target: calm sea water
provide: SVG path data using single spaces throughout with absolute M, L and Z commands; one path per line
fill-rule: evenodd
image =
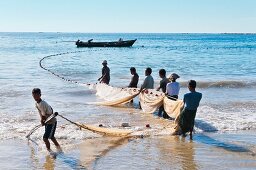
M 180 97 L 187 92 L 186 84 L 191 78 L 198 81 L 198 90 L 204 94 L 196 119 L 196 132 L 201 133 L 209 132 L 226 133 L 231 133 L 256 129 L 256 72 L 255 68 L 256 34 L 96 34 L 74 33 L 0 33 L 0 136 L 0 140 L 25 140 L 24 135 L 39 122 L 38 114 L 35 109 L 31 91 L 34 87 L 42 88 L 43 98 L 52 105 L 55 110 L 75 121 L 94 123 L 118 124 L 122 122 L 132 121 L 136 122 L 136 118 L 129 114 L 138 112 L 137 110 L 87 105 L 85 103 L 96 99 L 95 93 L 87 88 L 79 85 L 64 81 L 39 67 L 39 62 L 43 57 L 56 54 L 69 52 L 69 53 L 46 58 L 42 63 L 44 67 L 65 78 L 88 83 L 96 83 L 101 73 L 102 61 L 107 59 L 111 72 L 111 86 L 126 87 L 130 80 L 129 68 L 132 66 L 137 68 L 141 84 L 144 79 L 144 71 L 147 66 L 152 68 L 156 87 L 159 83 L 158 70 L 162 68 L 166 69 L 168 75 L 174 72 L 182 76 L 178 80 L 182 86 Z M 60 119 L 60 123 L 63 127 L 57 135 L 63 145 L 69 148 L 85 139 L 95 137 L 94 134 L 79 131 L 73 126 Z M 118 40 L 121 36 L 124 40 L 137 39 L 132 48 L 76 48 L 74 41 L 78 39 L 85 41 L 92 38 L 96 41 L 109 41 Z M 42 129 L 34 134 L 35 140 L 40 143 Z M 255 140 L 245 142 L 247 147 L 256 144 Z

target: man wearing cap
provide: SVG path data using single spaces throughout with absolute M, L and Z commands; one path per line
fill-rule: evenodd
M 102 63 L 103 66 L 102 71 L 102 76 L 97 80 L 101 82 L 99 83 L 102 83 L 109 84 L 110 80 L 110 70 L 108 66 L 107 68 L 107 62 L 105 59 Z
M 192 134 L 194 126 L 194 122 L 198 106 L 202 97 L 202 93 L 196 92 L 195 87 L 196 89 L 196 81 L 194 80 L 190 80 L 188 83 L 188 88 L 190 92 L 184 95 L 183 101 L 185 105 L 184 109 L 183 110 L 180 115 L 180 117 L 178 121 L 179 128 L 181 131 L 181 133 L 184 137 L 187 132 L 190 132 L 190 138 L 192 141 Z

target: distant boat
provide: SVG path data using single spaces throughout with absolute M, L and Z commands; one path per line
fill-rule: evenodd
M 124 41 L 121 39 L 117 40 L 119 41 L 105 42 L 93 42 L 92 43 L 93 39 L 91 39 L 86 42 L 80 41 L 81 40 L 76 41 L 77 48 L 78 47 L 128 47 L 132 46 L 137 39 Z

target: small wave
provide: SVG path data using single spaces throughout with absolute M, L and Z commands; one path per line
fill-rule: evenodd
M 240 110 L 234 111 L 223 111 L 217 108 L 215 108 L 208 106 L 200 106 L 198 110 L 195 123 L 196 130 L 201 131 L 207 132 L 222 131 L 228 131 L 247 130 L 251 130 L 256 129 L 256 115 L 252 112 L 249 110 L 244 110 L 238 111 Z
M 202 88 L 249 88 L 256 87 L 256 82 L 242 81 L 235 81 L 229 80 L 231 81 L 222 81 L 210 82 L 198 81 L 197 86 L 197 87 Z M 181 86 L 185 87 L 187 86 L 187 82 L 180 82 Z
M 33 128 L 40 123 L 36 113 L 30 112 L 20 116 L 13 116 L 6 114 L 0 113 L 0 140 L 17 139 L 26 140 L 26 136 L 32 128 Z M 89 131 L 80 130 L 80 129 L 75 126 L 71 124 L 63 124 L 63 122 L 59 120 L 58 123 L 56 133 L 55 135 L 57 139 L 61 140 L 61 143 L 64 143 L 70 145 L 74 144 L 76 142 L 81 141 L 88 138 L 95 138 L 100 136 Z M 44 132 L 44 128 L 40 128 L 34 132 L 31 136 L 31 139 L 37 143 L 42 143 L 42 136 Z

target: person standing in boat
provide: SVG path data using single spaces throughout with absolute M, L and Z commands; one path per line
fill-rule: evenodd
M 137 88 L 138 80 L 139 82 L 139 77 L 137 73 L 135 68 L 133 67 L 131 67 L 130 70 L 131 75 L 133 75 L 131 79 L 131 81 L 129 85 L 127 86 L 130 88 Z
M 159 77 L 161 78 L 160 85 L 157 89 L 158 92 L 161 88 L 161 91 L 164 93 L 166 93 L 166 88 L 167 84 L 169 81 L 166 77 L 166 70 L 164 69 L 160 69 L 159 72 Z M 163 118 L 166 114 L 164 110 L 164 106 L 163 105 L 159 107 L 159 109 L 158 116 L 162 116 L 162 112 L 163 114 Z
M 147 89 L 154 89 L 154 80 L 152 76 L 151 77 L 152 69 L 148 67 L 147 69 L 146 67 L 145 74 L 146 77 L 142 85 L 141 86 L 140 90 Z
M 181 133 L 184 137 L 187 132 L 190 132 L 190 138 L 192 141 L 192 133 L 193 131 L 195 118 L 198 106 L 202 97 L 202 93 L 196 92 L 195 87 L 196 89 L 196 81 L 194 80 L 190 80 L 188 83 L 188 88 L 190 92 L 184 95 L 183 101 L 185 105 L 184 109 L 183 110 L 180 115 L 179 121 L 178 122 L 179 128 L 181 131 Z
M 46 146 L 47 150 L 51 153 L 52 151 L 50 148 L 50 144 L 49 140 L 50 138 L 58 150 L 59 151 L 61 151 L 61 148 L 59 144 L 54 136 L 57 124 L 57 120 L 55 117 L 46 123 L 45 122 L 47 118 L 54 114 L 53 111 L 52 107 L 45 101 L 41 99 L 41 90 L 38 88 L 34 88 L 32 91 L 32 95 L 35 101 L 36 101 L 35 105 L 38 110 L 41 120 L 41 124 L 45 126 L 45 132 L 43 136 L 43 140 Z
M 107 68 L 107 62 L 105 59 L 102 63 L 103 66 L 102 71 L 102 76 L 97 80 L 101 82 L 99 83 L 104 83 L 108 85 L 110 81 L 110 70 L 108 66 Z

